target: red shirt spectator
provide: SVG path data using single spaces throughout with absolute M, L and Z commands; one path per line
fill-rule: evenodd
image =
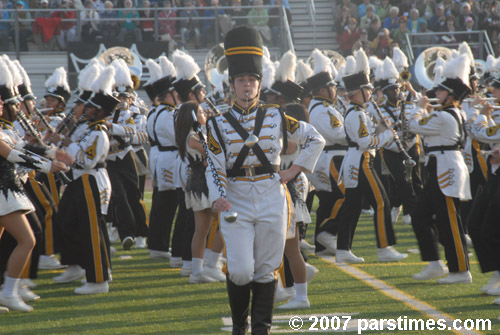
M 161 35 L 168 34 L 173 38 L 176 32 L 176 22 L 173 18 L 177 17 L 175 11 L 171 7 L 171 1 L 164 1 L 163 5 L 166 9 L 159 12 L 158 16 L 159 18 L 158 22 L 159 26 L 159 32 Z
M 339 42 L 339 46 L 341 53 L 345 56 L 350 55 L 352 51 L 353 46 L 360 37 L 360 31 L 357 25 L 357 21 L 355 18 L 351 18 L 348 25 L 344 31 L 341 37 Z

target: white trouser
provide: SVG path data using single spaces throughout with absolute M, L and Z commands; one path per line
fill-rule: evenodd
M 256 182 L 238 181 L 229 181 L 227 192 L 227 199 L 232 205 L 232 210 L 238 212 L 238 217 L 235 223 L 228 223 L 224 221 L 224 213 L 221 213 L 221 230 L 227 251 L 227 266 L 230 280 L 237 285 L 244 285 L 253 281 L 261 283 L 267 283 L 275 280 L 275 272 L 281 265 L 284 249 L 287 228 L 291 214 L 291 203 L 285 187 L 280 183 L 279 177 Z M 256 187 L 256 183 L 266 183 L 268 187 Z

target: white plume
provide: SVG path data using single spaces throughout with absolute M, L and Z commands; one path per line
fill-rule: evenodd
M 485 71 L 488 72 L 494 72 L 498 71 L 497 67 L 498 61 L 493 55 L 488 55 L 486 61 Z
M 344 75 L 345 70 L 346 66 L 345 64 L 341 66 L 338 71 L 337 75 L 334 80 L 338 83 L 340 83 L 341 82 Z
M 466 41 L 465 41 L 461 43 L 460 42 L 458 50 L 460 54 L 466 54 L 469 59 L 471 64 L 473 64 L 475 63 L 473 54 L 470 47 Z
M 115 69 L 115 87 L 122 86 L 129 87 L 133 87 L 134 85 L 131 78 L 131 74 L 129 69 L 126 63 L 123 59 L 115 59 L 111 64 Z
M 79 76 L 79 88 L 85 91 L 90 91 L 92 90 L 92 86 L 94 82 L 100 75 L 102 71 L 102 69 L 100 65 L 96 63 L 95 63 L 88 67 L 88 66 L 83 70 L 82 71 Z
M 332 78 L 335 78 L 337 76 L 338 72 L 333 61 L 330 61 L 330 72 L 332 76 Z
M 113 93 L 112 91 L 115 84 L 115 72 L 116 67 L 110 66 L 106 66 L 103 70 L 99 76 L 93 83 L 92 87 L 92 91 L 96 93 L 100 92 L 107 95 L 112 95 Z
M 364 50 L 362 49 L 358 49 L 354 54 L 354 55 L 356 62 L 356 73 L 360 73 L 362 72 L 367 75 L 371 74 L 370 73 L 370 68 L 369 64 L 368 59 Z
M 5 62 L 4 59 L 0 59 L 0 73 L 3 73 L 0 77 L 0 86 L 5 86 L 9 88 L 13 88 L 13 83 L 11 74 L 9 68 Z
M 407 56 L 403 53 L 399 47 L 394 47 L 393 50 L 393 62 L 396 67 L 400 71 L 404 70 L 403 69 L 403 68 L 407 68 L 409 67 L 408 60 Z
M 210 81 L 211 83 L 214 87 L 213 91 L 216 92 L 223 93 L 223 88 L 224 74 L 219 73 L 219 71 L 215 68 L 213 68 L 209 71 L 210 75 Z
M 271 88 L 274 82 L 275 72 L 275 68 L 273 62 L 271 62 L 269 58 L 263 56 L 262 61 L 263 73 L 262 84 L 262 88 Z
M 297 64 L 297 59 L 295 54 L 289 50 L 283 56 L 280 61 L 279 65 L 275 74 L 275 81 L 284 82 L 288 80 L 295 82 L 295 71 Z
M 383 62 L 383 75 L 382 79 L 397 79 L 399 76 L 399 71 L 397 70 L 395 65 L 391 58 L 388 57 L 387 56 Z
M 346 64 L 344 72 L 344 76 L 348 76 L 357 73 L 356 62 L 355 58 L 352 56 L 348 56 L 346 59 Z
M 314 64 L 314 69 L 312 73 L 317 74 L 321 72 L 330 72 L 331 70 L 330 66 L 331 60 L 326 56 L 319 50 L 317 49 L 313 49 L 311 57 L 313 58 Z
M 263 46 L 263 51 L 264 57 L 268 57 L 266 58 L 271 59 L 270 53 L 268 48 L 266 47 L 268 46 Z
M 387 78 L 384 78 L 384 63 L 381 64 L 383 65 L 378 66 L 375 70 L 375 80 L 377 81 L 382 80 Z
M 460 79 L 465 85 L 469 86 L 470 61 L 467 55 L 461 55 L 452 59 L 447 62 L 443 69 L 443 75 L 445 78 L 456 79 Z
M 177 75 L 176 68 L 172 62 L 165 56 L 160 56 L 159 59 L 159 63 L 161 70 L 161 76 L 157 79 L 163 78 L 169 76 L 175 77 Z
M 187 80 L 192 79 L 200 70 L 198 64 L 194 61 L 193 57 L 177 49 L 174 52 L 172 58 L 173 58 L 173 62 L 175 66 L 177 74 L 177 78 Z
M 69 86 L 67 82 L 67 75 L 66 70 L 62 67 L 58 67 L 54 72 L 47 80 L 45 83 L 45 87 L 47 88 L 52 87 L 63 87 L 66 91 L 70 92 L 70 90 Z
M 451 59 L 455 58 L 459 56 L 459 52 L 457 50 L 453 49 L 452 50 L 450 56 L 449 60 L 450 59 Z
M 297 83 L 301 83 L 306 82 L 307 78 L 311 77 L 313 75 L 313 71 L 310 67 L 310 66 L 305 63 L 304 62 L 304 61 L 300 59 L 297 63 L 296 72 L 296 81 Z
M 31 87 L 31 81 L 27 73 L 24 68 L 17 59 L 13 62 L 15 66 L 17 66 L 19 72 L 22 78 L 22 81 L 26 87 Z
M 444 68 L 445 64 L 446 64 L 446 60 L 445 59 L 441 57 L 437 57 L 436 61 L 434 66 L 436 67 L 440 66 Z
M 161 78 L 162 74 L 162 70 L 159 64 L 157 63 L 152 59 L 147 59 L 146 61 L 146 65 L 149 71 L 150 77 L 147 84 L 151 84 Z
M 369 57 L 369 61 L 370 69 L 373 71 L 375 71 L 379 66 L 383 64 L 383 61 L 377 57 L 372 55 L 372 56 Z
M 18 68 L 14 63 L 13 61 L 9 59 L 8 62 L 6 62 L 8 65 L 12 76 L 13 84 L 16 87 L 23 84 L 23 79 L 21 73 L 20 73 Z
M 441 66 L 435 66 L 434 69 L 434 81 L 432 87 L 434 87 L 441 83 L 443 80 L 443 67 Z

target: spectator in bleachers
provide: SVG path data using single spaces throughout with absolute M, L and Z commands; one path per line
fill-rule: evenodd
M 486 30 L 489 38 L 492 43 L 496 42 L 496 37 L 500 31 L 500 15 L 493 9 L 491 1 L 484 1 L 482 5 L 482 11 L 479 18 L 478 26 L 480 30 Z
M 335 29 L 337 37 L 337 40 L 340 40 L 341 36 L 343 35 L 344 31 L 348 26 L 351 19 L 351 18 L 355 18 L 351 13 L 349 7 L 344 7 L 341 9 L 342 13 L 340 17 L 339 15 L 339 18 L 335 20 Z
M 231 17 L 233 22 L 233 27 L 245 25 L 247 24 L 247 13 L 246 9 L 242 8 L 242 5 L 241 0 L 232 0 L 231 5 L 234 7 L 228 11 L 228 13 Z
M 471 7 L 471 12 L 474 16 L 478 18 L 482 11 L 481 5 L 480 2 L 489 2 L 490 0 L 481 1 L 473 0 L 467 0 Z
M 118 39 L 120 42 L 124 42 L 126 37 L 131 34 L 134 35 L 136 42 L 142 42 L 142 35 L 140 27 L 139 29 L 140 21 L 136 19 L 141 18 L 139 13 L 133 6 L 131 0 L 124 0 L 124 9 L 118 11 L 118 18 L 125 19 L 127 20 L 123 21 L 119 21 L 120 26 L 120 30 L 118 35 Z
M 368 31 L 364 29 L 360 29 L 360 36 L 358 40 L 354 43 L 352 50 L 352 55 L 357 49 L 358 51 L 361 47 L 369 57 L 371 54 L 371 47 L 370 47 L 372 42 L 368 40 Z
M 272 39 L 274 46 L 279 46 L 281 40 L 280 31 L 281 27 L 280 12 L 280 8 L 283 4 L 282 0 L 274 0 L 274 5 L 269 11 L 269 26 L 271 30 L 272 35 Z M 291 12 L 288 8 L 284 7 L 287 18 L 288 23 L 292 37 L 293 37 L 293 34 L 291 26 L 292 20 Z
M 390 31 L 386 28 L 384 28 L 379 31 L 378 35 L 374 40 L 371 45 L 371 54 L 376 56 L 381 59 L 385 59 L 386 56 L 390 56 L 391 46 L 391 45 L 393 41 L 390 37 Z
M 51 17 L 51 11 L 37 11 L 34 16 L 35 21 L 33 24 L 33 34 L 35 43 L 40 50 L 45 51 L 51 51 L 55 50 L 57 45 L 56 38 L 54 32 L 56 25 Z M 49 9 L 49 0 L 40 0 L 39 9 Z M 44 29 L 49 31 L 44 35 Z
M 339 4 L 338 2 L 336 9 L 334 13 L 335 17 L 334 16 L 335 21 L 337 21 L 341 19 L 344 14 L 343 11 L 344 8 L 349 8 L 351 17 L 358 19 L 358 10 L 356 5 L 349 0 L 342 0 Z
M 362 16 L 360 20 L 360 28 L 363 29 L 369 29 L 369 28 L 373 21 L 378 21 L 380 24 L 380 18 L 375 14 L 373 5 L 368 5 L 366 12 L 366 15 Z
M 424 47 L 419 47 L 415 49 L 414 54 L 414 58 L 418 57 L 422 51 L 423 50 L 435 44 L 438 40 L 435 36 L 431 35 L 417 35 L 419 36 L 415 36 L 412 42 L 413 43 L 417 45 L 427 45 Z M 420 25 L 420 32 L 423 33 L 431 33 L 433 32 L 428 30 L 427 22 L 423 21 L 422 21 Z
M 61 3 L 60 8 L 64 10 L 60 11 L 54 11 L 50 16 L 55 18 L 60 17 L 62 20 L 59 26 L 60 28 L 60 33 L 56 36 L 58 44 L 61 50 L 66 50 L 68 42 L 73 42 L 77 41 L 77 35 L 75 21 L 76 15 L 75 11 L 68 9 L 73 9 L 74 5 L 73 1 L 69 0 L 63 0 Z
M 428 22 L 430 18 L 434 15 L 434 11 L 436 6 L 436 0 L 416 0 L 414 4 L 414 8 L 416 8 L 419 12 L 422 18 Z
M 194 38 L 195 45 L 198 49 L 200 42 L 200 28 L 199 14 L 197 10 L 193 6 L 192 0 L 185 0 L 183 5 L 188 9 L 181 10 L 178 16 L 184 18 L 180 22 L 181 32 L 180 30 L 182 46 L 184 45 L 189 41 L 190 41 Z
M 443 30 L 446 23 L 446 18 L 445 14 L 444 5 L 441 3 L 436 6 L 435 14 L 430 18 L 429 23 L 429 29 L 436 32 L 438 31 L 442 31 Z
M 400 15 L 407 17 L 409 17 L 411 8 L 410 0 L 402 0 L 400 4 L 399 5 L 399 11 Z
M 457 16 L 455 22 L 455 26 L 458 31 L 463 31 L 466 29 L 465 22 L 466 18 L 470 17 L 472 18 L 474 23 L 478 22 L 477 21 L 477 17 L 474 16 L 471 11 L 471 7 L 469 3 L 468 2 L 464 2 L 461 7 L 460 15 Z M 474 29 L 478 28 L 476 27 L 478 26 L 474 25 Z
M 371 1 L 369 0 L 363 0 L 361 4 L 359 5 L 358 6 L 358 18 L 361 18 L 365 16 L 368 8 L 368 6 L 372 5 L 374 7 L 371 3 Z M 374 9 L 375 14 L 376 12 L 375 8 Z
M 448 15 L 446 19 L 446 23 L 444 27 L 441 31 L 444 32 L 450 32 L 450 34 L 442 35 L 440 39 L 439 43 L 444 44 L 453 44 L 457 42 L 454 32 L 456 32 L 455 23 L 455 19 L 456 19 L 454 15 Z
M 172 4 L 170 0 L 165 0 L 163 3 L 164 10 L 160 11 L 158 14 L 159 20 L 158 20 L 160 39 L 163 41 L 167 41 L 171 44 L 175 44 L 174 37 L 176 33 L 176 25 L 177 21 L 174 18 L 177 16 L 175 11 L 172 7 Z
M 250 10 L 248 14 L 248 24 L 260 33 L 265 43 L 270 42 L 272 38 L 270 29 L 268 25 L 269 19 L 267 9 L 258 7 L 263 5 L 263 0 L 254 0 L 254 5 L 255 7 Z
M 108 44 L 113 43 L 119 31 L 120 24 L 116 20 L 118 17 L 118 13 L 113 8 L 113 3 L 109 0 L 104 3 L 105 9 L 100 15 L 101 20 L 100 27 L 101 34 L 103 38 L 104 43 Z
M 458 2 L 454 0 L 444 0 L 440 3 L 442 3 L 444 7 L 444 13 L 447 17 L 450 15 L 456 16 L 459 15 L 459 2 Z
M 372 19 L 367 30 L 368 32 L 368 38 L 371 42 L 372 41 L 376 38 L 377 38 L 379 32 L 382 27 L 380 20 L 379 20 L 377 16 L 377 19 Z
M 418 10 L 414 8 L 410 12 L 410 17 L 407 24 L 408 28 L 408 30 L 412 32 L 412 33 L 416 33 L 420 32 L 420 25 L 422 22 L 426 22 L 424 19 L 420 18 L 420 14 Z
M 93 7 L 100 15 L 105 9 L 104 2 L 101 0 L 92 0 Z
M 381 22 L 384 22 L 386 18 L 388 18 L 390 14 L 391 5 L 389 1 L 390 0 L 383 0 L 377 5 L 375 13 L 380 17 Z
M 469 33 L 467 34 L 463 34 L 457 35 L 457 40 L 461 42 L 465 41 L 469 43 L 475 43 L 479 42 L 479 36 L 476 34 Z M 468 16 L 465 20 L 465 24 L 464 22 L 465 27 L 462 31 L 471 32 L 477 29 L 474 28 L 475 24 L 474 19 L 470 16 Z M 477 49 L 475 47 L 471 47 L 473 53 L 477 53 Z
M 339 40 L 339 47 L 340 51 L 343 56 L 351 55 L 355 42 L 359 40 L 360 36 L 360 30 L 357 24 L 357 20 L 354 18 L 350 18 L 349 22 Z
M 8 51 L 9 49 L 9 33 L 10 27 L 9 22 L 4 22 L 0 21 L 0 51 Z M 1 0 L 0 2 L 0 19 L 5 20 L 9 20 L 10 16 L 8 12 L 4 10 L 3 11 L 4 4 Z
M 139 13 L 141 20 L 139 25 L 141 30 L 142 36 L 143 41 L 154 41 L 154 13 L 151 9 L 151 4 L 149 0 L 145 0 L 142 5 L 143 11 L 142 9 Z
M 400 23 L 399 28 L 395 29 L 392 34 L 392 38 L 400 47 L 400 48 L 403 52 L 407 52 L 408 48 L 408 45 L 406 35 L 410 33 L 407 27 L 407 22 L 408 20 L 406 16 L 400 16 Z
M 216 30 L 215 28 L 218 23 L 216 20 L 216 15 L 223 15 L 225 10 L 218 8 L 219 4 L 219 0 L 210 0 L 210 7 L 215 7 L 215 9 L 209 8 L 205 9 L 203 16 L 206 20 L 203 20 L 202 35 L 202 47 L 207 49 L 208 36 L 215 36 Z
M 389 13 L 389 17 L 386 18 L 383 24 L 383 28 L 387 28 L 388 29 L 392 32 L 393 31 L 399 27 L 399 8 L 395 6 L 394 6 L 390 8 Z
M 33 23 L 31 13 L 25 10 L 25 2 L 21 0 L 16 0 L 16 11 L 12 13 L 11 18 L 19 21 L 19 51 L 28 51 L 28 40 L 32 34 L 32 25 Z M 11 37 L 12 41 L 15 41 L 15 22 L 11 22 Z
M 92 0 L 86 0 L 84 5 L 86 9 L 80 12 L 80 17 L 82 26 L 81 29 L 81 37 L 83 42 L 94 43 L 96 40 L 97 35 L 99 35 L 99 21 L 100 17 L 99 14 L 95 8 Z

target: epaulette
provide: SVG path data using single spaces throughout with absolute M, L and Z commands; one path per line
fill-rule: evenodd
M 264 109 L 275 108 L 280 109 L 280 105 L 276 104 L 263 104 L 259 105 L 259 108 Z

